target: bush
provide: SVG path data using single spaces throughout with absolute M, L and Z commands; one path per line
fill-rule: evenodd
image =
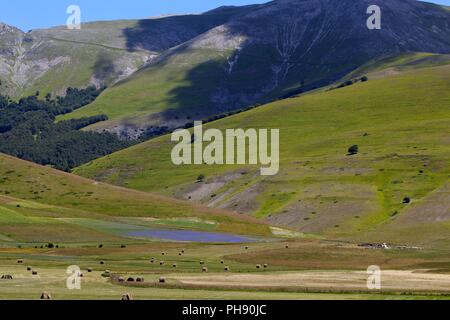
M 355 145 L 351 146 L 348 150 L 348 154 L 350 155 L 354 155 L 358 154 L 359 150 L 359 146 L 358 145 Z

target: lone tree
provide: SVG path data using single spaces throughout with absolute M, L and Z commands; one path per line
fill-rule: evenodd
M 358 145 L 355 145 L 351 146 L 348 150 L 348 155 L 354 155 L 358 154 L 359 150 L 359 149 Z

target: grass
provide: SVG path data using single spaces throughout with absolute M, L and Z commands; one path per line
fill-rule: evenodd
M 6 223 L 0 227 L 0 233 L 7 235 L 17 235 L 18 239 L 30 240 L 39 233 L 39 239 L 61 235 L 76 241 L 76 235 L 67 232 L 77 227 L 63 221 L 59 218 L 89 218 L 104 224 L 111 223 L 121 223 L 120 218 L 152 218 L 164 225 L 164 220 L 170 220 L 172 225 L 177 224 L 177 218 L 179 226 L 190 223 L 200 229 L 210 224 L 202 224 L 202 220 L 215 222 L 218 230 L 251 235 L 270 235 L 269 227 L 254 220 L 223 211 L 201 207 L 196 205 L 152 194 L 126 189 L 97 182 L 24 161 L 4 155 L 0 155 L 0 209 L 2 210 L 1 221 Z M 102 234 L 107 240 L 111 239 L 111 235 L 100 230 L 93 234 L 97 240 Z M 92 234 L 92 230 L 81 228 L 84 233 Z M 23 226 L 24 222 L 29 222 L 30 226 Z M 63 228 L 58 231 L 55 226 Z
M 190 86 L 189 74 L 194 67 L 208 61 L 222 61 L 224 58 L 220 52 L 206 49 L 187 50 L 182 55 L 171 55 L 161 61 L 139 71 L 123 81 L 110 88 L 91 104 L 66 115 L 58 117 L 58 120 L 65 120 L 99 114 L 106 114 L 110 121 L 97 124 L 89 128 L 96 129 L 114 124 L 133 124 L 137 125 L 151 121 L 163 125 L 166 119 L 160 119 L 156 121 L 152 119 L 153 115 L 172 109 L 183 108 L 179 116 L 184 121 L 191 112 L 205 112 L 205 110 L 192 110 L 197 106 L 207 104 L 206 95 L 203 99 L 195 94 L 189 95 L 184 99 L 182 104 L 175 101 L 174 92 L 179 88 Z M 206 92 L 215 82 L 215 76 L 205 69 L 201 76 L 203 83 L 202 90 Z
M 206 175 L 206 184 L 240 171 L 240 178 L 233 179 L 218 191 L 216 197 L 223 196 L 218 204 L 237 211 L 243 211 L 281 224 L 286 223 L 300 231 L 333 237 L 361 239 L 369 232 L 384 224 L 392 223 L 410 207 L 401 202 L 408 195 L 416 206 L 447 181 L 450 171 L 448 164 L 450 154 L 447 129 L 450 124 L 450 66 L 443 66 L 414 69 L 333 91 L 319 91 L 296 98 L 279 101 L 250 111 L 208 124 L 207 128 L 281 128 L 281 171 L 277 176 L 264 178 L 257 175 L 258 168 L 241 166 L 174 166 L 170 159 L 172 144 L 167 136 L 152 140 L 94 161 L 75 170 L 77 174 L 140 190 L 156 192 L 171 196 L 183 196 L 183 190 L 197 186 L 196 178 L 201 174 Z M 403 237 L 374 232 L 376 240 L 416 242 L 414 235 Z M 433 236 L 433 246 L 444 240 L 449 229 L 436 227 L 439 232 Z M 361 152 L 355 156 L 346 156 L 348 146 L 358 144 Z M 129 168 L 141 168 L 136 171 Z
M 290 249 L 285 249 L 283 243 L 254 243 L 246 251 L 242 245 L 229 244 L 224 245 L 157 243 L 141 243 L 129 244 L 124 248 L 117 244 L 107 244 L 101 249 L 94 243 L 87 242 L 80 244 L 62 243 L 58 249 L 35 249 L 27 243 L 19 249 L 10 244 L 0 247 L 0 274 L 11 274 L 15 278 L 11 281 L 2 281 L 0 292 L 0 299 L 38 299 L 42 291 L 49 291 L 55 299 L 106 299 L 119 300 L 124 293 L 131 293 L 135 299 L 297 299 L 448 299 L 448 297 L 437 292 L 424 294 L 406 290 L 404 292 L 379 294 L 367 291 L 346 291 L 338 282 L 325 289 L 305 290 L 305 288 L 294 288 L 286 283 L 281 283 L 279 287 L 269 288 L 253 289 L 244 282 L 239 286 L 217 286 L 205 287 L 200 284 L 190 284 L 189 279 L 200 279 L 204 277 L 220 277 L 225 275 L 224 265 L 230 266 L 230 271 L 226 275 L 243 277 L 250 279 L 254 276 L 266 277 L 271 280 L 291 274 L 301 274 L 306 272 L 312 275 L 316 272 L 328 274 L 332 279 L 336 273 L 354 270 L 366 271 L 367 263 L 377 263 L 385 268 L 401 270 L 416 267 L 420 263 L 435 263 L 429 266 L 431 274 L 449 263 L 447 252 L 392 252 L 373 250 L 366 250 L 340 244 L 311 240 L 309 241 L 289 241 Z M 118 285 L 100 275 L 107 269 L 126 278 L 141 276 L 147 280 L 143 286 Z M 83 273 L 81 289 L 72 291 L 66 288 L 66 268 L 71 265 L 78 265 Z M 268 263 L 268 269 L 255 270 L 255 263 Z M 200 260 L 204 261 L 209 270 L 208 275 L 201 272 Z M 30 266 L 38 272 L 39 277 L 34 277 L 26 270 L 26 266 Z M 161 275 L 167 278 L 167 285 L 158 285 L 157 280 Z M 156 263 L 150 263 L 150 257 L 156 257 Z M 23 265 L 17 265 L 17 259 L 23 259 Z M 183 248 L 186 252 L 181 256 L 177 255 Z M 92 273 L 87 273 L 86 268 L 94 268 Z M 159 264 L 159 260 L 165 260 L 164 266 Z M 173 262 L 177 264 L 176 270 L 172 266 Z M 161 256 L 161 252 L 165 252 L 166 256 Z M 98 261 L 105 261 L 102 266 Z

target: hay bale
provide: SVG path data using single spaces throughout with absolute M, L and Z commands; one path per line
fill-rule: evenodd
M 36 271 L 32 271 L 32 275 L 38 275 L 38 272 Z
M 164 256 L 167 254 L 164 252 L 162 252 L 161 255 Z
M 159 279 L 159 283 L 165 283 L 166 281 L 165 277 L 160 277 Z
M 79 273 L 79 277 L 81 278 L 84 277 L 83 273 Z
M 31 271 L 32 269 L 31 265 L 30 267 L 29 265 L 27 268 L 27 271 Z
M 173 266 L 173 268 L 177 268 L 177 264 L 175 263 L 171 266 Z
M 177 255 L 182 256 L 182 253 L 181 252 Z
M 185 249 L 183 249 L 182 248 L 181 253 L 185 253 Z
M 286 245 L 285 248 L 288 249 L 289 249 L 289 245 Z
M 18 259 L 17 262 L 18 264 L 22 264 L 23 263 L 23 259 Z
M 124 301 L 128 301 L 133 300 L 132 295 L 128 293 L 124 294 L 123 293 L 121 300 Z
M 164 265 L 164 261 L 160 261 L 160 264 L 161 266 Z
M 89 273 L 93 272 L 93 268 L 87 268 L 87 270 Z
M 136 277 L 136 282 L 143 283 L 144 282 L 144 278 L 142 277 L 138 277 L 137 279 Z
M 106 272 L 105 270 L 104 274 L 103 272 L 101 276 L 106 278 L 110 277 L 110 272 Z
M 222 261 L 219 263 L 224 264 L 224 260 L 220 260 Z
M 200 265 L 204 265 L 204 261 L 200 261 Z
M 208 272 L 208 268 L 206 267 L 202 267 L 202 272 Z
M 51 294 L 50 293 L 45 291 L 45 292 L 42 293 L 40 299 L 43 300 L 51 300 L 52 298 Z
M 121 283 L 125 282 L 124 278 L 122 277 L 118 277 L 117 280 L 120 284 Z
M 127 280 L 127 282 L 135 282 L 135 279 L 133 277 L 129 277 Z
M 261 265 L 259 264 L 257 264 L 256 267 L 256 269 L 261 269 Z
M 264 264 L 264 268 L 268 268 L 268 264 Z
M 227 266 L 225 266 L 224 271 L 228 271 L 231 269 Z
M 245 246 L 245 250 L 249 250 L 249 246 Z
M 3 280 L 12 280 L 13 278 L 13 276 L 9 275 L 2 275 L 1 278 Z
M 103 265 L 106 263 L 104 261 L 100 261 L 100 264 Z

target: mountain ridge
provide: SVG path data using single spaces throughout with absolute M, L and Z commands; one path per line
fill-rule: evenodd
M 92 130 L 106 130 L 120 134 L 127 131 L 144 131 L 150 127 L 161 126 L 176 128 L 194 120 L 203 120 L 221 114 L 303 92 L 332 83 L 364 64 L 381 56 L 410 52 L 450 53 L 450 13 L 439 6 L 410 0 L 378 1 L 343 1 L 317 0 L 291 1 L 275 1 L 250 7 L 235 15 L 228 21 L 170 49 L 135 74 L 106 91 L 97 101 L 63 118 L 67 119 L 91 115 L 101 112 L 109 115 L 111 121 L 91 126 Z M 382 30 L 368 30 L 366 24 L 368 7 L 375 4 L 382 8 Z

